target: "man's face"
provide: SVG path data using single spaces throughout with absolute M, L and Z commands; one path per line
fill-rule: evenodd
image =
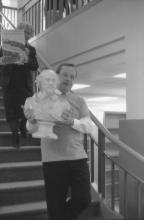
M 63 66 L 61 70 L 60 69 L 59 77 L 60 85 L 59 83 L 59 88 L 62 92 L 66 93 L 71 90 L 72 87 L 75 79 L 76 77 L 76 71 L 74 67 L 67 66 Z

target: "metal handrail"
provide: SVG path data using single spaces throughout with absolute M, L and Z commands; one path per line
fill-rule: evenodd
M 102 132 L 108 139 L 119 147 L 126 150 L 126 151 L 132 155 L 137 159 L 141 161 L 143 164 L 144 162 L 144 156 L 143 156 L 139 153 L 123 142 L 118 139 L 110 133 L 108 129 L 106 129 L 94 115 L 91 111 L 90 114 L 92 120 Z
M 138 187 L 137 188 L 137 215 L 137 219 L 143 219 L 142 208 L 142 202 L 141 189 L 144 184 L 144 180 L 132 171 L 127 169 L 124 165 L 120 163 L 120 161 L 114 158 L 108 154 L 105 150 L 105 138 L 107 138 L 108 139 L 118 147 L 124 150 L 137 159 L 141 162 L 143 163 L 144 161 L 144 156 L 143 156 L 134 150 L 130 148 L 130 146 L 119 140 L 108 131 L 93 114 L 94 113 L 90 112 L 91 119 L 98 128 L 99 132 L 98 141 L 98 153 L 99 151 L 98 158 L 98 162 L 99 160 L 98 167 L 98 191 L 103 199 L 105 200 L 106 199 L 105 190 L 105 158 L 109 159 L 111 162 L 111 208 L 114 212 L 115 210 L 115 190 L 114 169 L 115 165 L 119 167 L 123 172 L 124 173 L 123 186 L 124 191 L 123 195 L 123 210 L 121 214 L 119 209 L 119 214 L 122 215 L 127 218 L 127 180 L 127 176 L 131 176 L 137 183 Z M 94 164 L 94 160 L 90 162 Z
M 57 0 L 53 0 L 53 5 L 51 5 L 51 1 L 49 1 L 49 5 L 47 9 L 47 1 L 42 0 L 38 0 L 31 4 L 31 0 L 30 0 L 20 8 L 18 9 L 23 11 L 23 19 L 24 21 L 32 24 L 34 28 L 35 32 L 35 36 L 51 26 L 52 25 L 68 16 L 72 14 L 76 11 L 78 11 L 83 8 L 90 7 L 88 6 L 92 7 L 93 4 L 96 4 L 103 0 L 87 0 L 86 4 L 83 0 L 74 0 L 76 1 L 71 0 L 67 0 L 59 1 L 59 3 L 57 3 Z M 37 15 L 37 19 L 36 20 L 35 15 Z M 81 2 L 81 4 L 78 3 Z M 30 3 L 30 7 L 29 5 Z

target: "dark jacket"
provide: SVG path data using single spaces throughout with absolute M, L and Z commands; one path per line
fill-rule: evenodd
M 13 85 L 15 88 L 13 89 L 21 90 L 25 88 L 29 94 L 30 95 L 32 95 L 33 85 L 33 76 L 32 71 L 36 71 L 38 68 L 38 64 L 36 56 L 36 52 L 35 48 L 29 45 L 25 46 L 30 50 L 29 58 L 29 62 L 24 64 L 24 65 L 11 64 L 5 65 L 0 67 L 0 72 L 1 76 L 0 85 L 3 87 L 12 89 Z M 22 81 L 23 75 L 25 75 L 25 81 Z M 20 82 L 21 80 L 23 84 L 21 86 Z M 19 72 L 20 76 L 18 74 Z M 15 75 L 17 74 L 17 76 Z M 1 53 L 2 55 L 2 52 Z M 13 82 L 14 81 L 16 82 Z

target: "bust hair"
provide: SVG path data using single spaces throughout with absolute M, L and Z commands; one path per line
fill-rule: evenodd
M 58 76 L 54 70 L 52 69 L 43 69 L 38 76 L 37 76 L 35 81 L 37 86 L 40 87 L 40 86 L 42 82 L 48 75 L 53 74 L 55 77 L 58 83 L 59 79 Z

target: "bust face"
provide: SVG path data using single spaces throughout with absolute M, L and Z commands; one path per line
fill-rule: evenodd
M 58 75 L 55 73 L 50 71 L 46 74 L 43 74 L 40 81 L 40 87 L 43 93 L 44 91 L 46 94 L 50 94 L 54 93 L 56 88 L 57 88 L 58 82 Z

